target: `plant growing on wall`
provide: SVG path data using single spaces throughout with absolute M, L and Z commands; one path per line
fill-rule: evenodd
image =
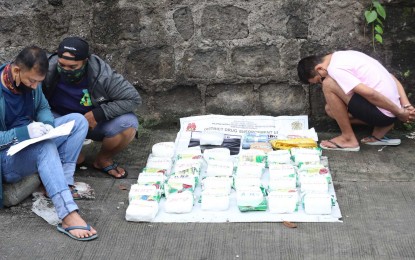
M 366 10 L 364 14 L 366 21 L 368 25 L 371 25 L 372 33 L 372 45 L 374 50 L 375 48 L 375 41 L 380 43 L 383 44 L 383 38 L 382 36 L 384 31 L 383 28 L 383 24 L 382 19 L 385 20 L 386 18 L 386 13 L 385 8 L 378 2 L 380 1 L 372 1 L 372 3 L 370 7 Z

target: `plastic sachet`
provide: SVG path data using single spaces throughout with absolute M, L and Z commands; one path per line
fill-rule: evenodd
M 200 145 L 222 145 L 224 138 L 224 133 L 218 132 L 209 131 L 205 131 L 201 133 L 200 138 Z
M 127 221 L 145 222 L 149 222 L 155 219 L 159 209 L 159 204 L 157 201 L 153 201 L 143 200 L 137 199 L 139 200 L 134 200 L 130 201 L 129 205 L 127 208 L 126 213 L 126 217 L 125 217 Z
M 238 207 L 241 212 L 254 211 L 266 211 L 267 209 L 267 201 L 265 197 L 265 192 L 263 189 L 255 187 L 249 187 L 249 188 L 237 190 L 237 205 Z
M 309 193 L 309 192 L 313 193 L 317 192 L 324 193 L 328 193 L 329 185 L 326 177 L 321 175 L 316 175 L 312 176 L 306 175 L 301 175 L 301 177 L 299 180 L 302 194 L 303 193 Z
M 306 214 L 316 214 L 318 215 L 331 214 L 332 208 L 336 204 L 335 200 L 333 196 L 327 193 L 306 193 L 302 198 L 302 203 Z
M 275 150 L 277 151 L 272 151 L 267 153 L 267 163 L 268 167 L 273 164 L 289 164 L 292 162 L 291 159 L 291 155 L 289 151 L 290 150 Z
M 299 203 L 299 195 L 297 190 L 293 189 L 289 190 L 285 190 L 280 190 L 270 191 L 268 194 L 268 204 L 269 212 L 278 214 L 293 213 L 298 211 Z
M 200 160 L 204 157 L 202 157 L 202 153 L 200 147 L 201 146 L 199 146 L 195 147 L 187 148 L 177 152 L 176 155 L 176 160 L 185 159 L 195 159 Z
M 232 178 L 230 177 L 222 177 L 210 176 L 202 179 L 201 184 L 202 191 L 207 190 L 211 190 L 213 194 L 214 193 L 221 193 L 222 191 L 226 191 L 227 195 L 231 193 L 232 182 Z
M 161 143 L 157 143 L 152 146 L 152 154 L 157 157 L 167 157 L 171 158 L 174 156 L 175 148 L 175 143 L 173 142 L 159 142 Z
M 208 163 L 206 173 L 207 176 L 224 176 L 228 177 L 232 176 L 233 172 L 233 162 L 231 161 L 223 161 L 210 160 Z
M 234 178 L 234 186 L 235 190 L 238 190 L 249 189 L 249 187 L 253 187 L 258 188 L 262 186 L 261 179 L 256 177 L 252 177 L 236 176 Z
M 236 176 L 241 177 L 250 177 L 261 178 L 262 175 L 265 169 L 265 164 L 263 163 L 259 163 L 247 161 L 239 161 L 236 171 Z
M 159 202 L 161 197 L 161 193 L 160 186 L 155 184 L 132 184 L 131 187 L 129 194 L 129 201 L 138 200 L 154 201 Z
M 301 154 L 314 154 L 320 156 L 322 155 L 322 149 L 318 147 L 316 148 L 301 148 L 293 147 L 295 148 L 291 148 L 290 151 L 291 155 L 294 156 Z
M 201 201 L 201 209 L 203 210 L 216 211 L 223 211 L 228 209 L 230 204 L 230 197 L 226 189 L 225 190 L 224 188 L 222 192 L 218 192 L 218 190 L 212 190 L 208 189 L 203 191 L 202 190 Z
M 301 178 L 303 177 L 310 176 L 308 177 L 317 176 L 324 176 L 326 179 L 328 184 L 331 184 L 332 182 L 332 177 L 330 173 L 328 168 L 323 165 L 319 163 L 317 164 L 308 164 L 300 165 L 300 166 L 298 170 L 298 175 L 301 182 Z
M 297 185 L 297 175 L 295 174 L 289 174 L 291 175 L 279 176 L 273 177 L 272 179 L 270 178 L 268 186 L 268 190 L 271 191 L 273 191 L 283 189 L 296 189 Z
M 210 149 L 205 149 L 203 153 L 203 157 L 206 161 L 213 160 L 230 161 L 231 159 L 230 150 L 227 148 L 214 148 Z
M 156 157 L 152 155 L 150 155 L 148 159 L 146 164 L 146 168 L 152 168 L 165 169 L 166 171 L 166 175 L 170 175 L 171 170 L 172 166 L 172 159 L 167 157 Z
M 320 156 L 316 154 L 298 154 L 294 156 L 292 156 L 294 162 L 297 166 L 301 164 L 315 164 L 320 163 Z
M 266 155 L 264 151 L 252 149 L 248 150 L 241 150 L 238 157 L 239 162 L 246 161 L 248 162 L 265 163 L 266 159 Z
M 191 212 L 194 204 L 194 196 L 192 191 L 188 190 L 184 190 L 184 191 L 172 193 L 167 197 L 165 202 L 164 205 L 164 209 L 166 213 L 173 213 L 180 214 L 187 213 Z

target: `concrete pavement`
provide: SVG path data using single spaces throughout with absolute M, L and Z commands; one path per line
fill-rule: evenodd
M 125 221 L 125 211 L 128 204 L 128 190 L 123 190 L 122 186 L 128 187 L 137 180 L 139 171 L 143 168 L 154 143 L 175 140 L 178 129 L 146 131 L 136 140 L 116 159 L 129 170 L 128 179 L 116 180 L 95 170 L 89 165 L 87 170 L 77 170 L 76 181 L 88 182 L 95 190 L 97 199 L 78 201 L 81 215 L 98 230 L 99 239 L 88 242 L 78 242 L 57 232 L 55 227 L 48 224 L 42 219 L 31 212 L 32 202 L 30 198 L 17 206 L 0 210 L 0 259 L 199 259 L 415 259 L 415 187 L 414 183 L 415 163 L 414 152 L 415 140 L 405 138 L 404 133 L 398 132 L 391 133 L 395 137 L 402 138 L 402 144 L 397 147 L 385 147 L 361 145 L 361 152 L 324 151 L 324 155 L 328 156 L 330 168 L 333 175 L 337 198 L 343 217 L 343 223 L 298 223 L 298 228 L 290 229 L 279 223 L 202 223 L 173 224 L 165 223 L 137 223 Z M 94 143 L 84 148 L 87 158 L 87 162 L 91 162 L 99 147 Z M 319 139 L 334 137 L 337 133 L 319 133 Z M 359 134 L 360 138 L 369 133 L 362 130 Z

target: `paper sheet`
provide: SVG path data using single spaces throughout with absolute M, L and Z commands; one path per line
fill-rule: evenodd
M 51 139 L 55 138 L 60 136 L 69 135 L 74 125 L 75 120 L 73 120 L 69 122 L 61 125 L 51 130 L 46 134 L 37 138 L 34 138 L 26 140 L 10 147 L 7 153 L 7 155 L 11 156 L 15 154 L 26 147 L 30 145 L 44 140 Z

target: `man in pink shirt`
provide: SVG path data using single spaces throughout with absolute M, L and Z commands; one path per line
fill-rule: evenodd
M 353 131 L 351 124 L 365 124 L 373 126 L 372 136 L 361 139 L 362 143 L 373 145 L 400 145 L 400 139 L 389 139 L 384 136 L 392 129 L 394 122 L 398 119 L 404 122 L 409 122 L 415 120 L 415 108 L 410 104 L 405 92 L 401 83 L 382 66 L 378 61 L 363 53 L 349 50 L 336 52 L 325 55 L 306 57 L 299 61 L 297 69 L 299 78 L 302 82 L 308 84 L 321 84 L 326 102 L 326 111 L 328 115 L 337 121 L 341 131 L 341 135 L 321 142 L 319 147 L 329 150 L 360 151 L 359 143 Z

